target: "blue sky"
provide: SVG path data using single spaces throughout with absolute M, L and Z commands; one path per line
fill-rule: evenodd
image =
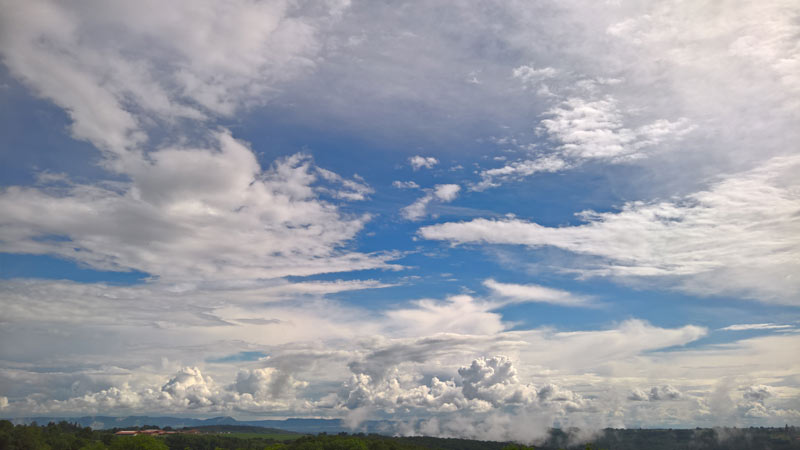
M 155 5 L 106 2 L 67 5 L 44 1 L 5 4 L 0 26 L 0 300 L 0 415 L 168 414 L 200 416 L 344 418 L 356 430 L 365 418 L 395 419 L 397 432 L 534 441 L 549 427 L 779 425 L 800 419 L 800 309 L 800 198 L 798 194 L 800 89 L 796 7 L 789 2 L 725 2 L 715 8 L 678 2 L 585 4 L 573 2 L 451 4 L 356 2 L 196 2 Z

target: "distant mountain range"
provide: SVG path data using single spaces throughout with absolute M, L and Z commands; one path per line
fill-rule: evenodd
M 217 425 L 239 425 L 272 428 L 303 433 L 316 434 L 321 432 L 334 433 L 354 431 L 343 426 L 341 419 L 315 419 L 293 418 L 278 420 L 262 420 L 242 421 L 226 416 L 206 419 L 167 417 L 135 416 L 122 417 L 104 416 L 84 416 L 80 417 L 35 417 L 5 418 L 15 424 L 29 424 L 35 422 L 41 425 L 51 422 L 65 421 L 97 429 L 123 428 L 149 425 L 153 425 L 163 428 L 168 426 L 174 428 L 193 427 Z M 388 422 L 380 421 L 370 421 L 365 424 L 367 432 L 378 432 L 387 429 Z

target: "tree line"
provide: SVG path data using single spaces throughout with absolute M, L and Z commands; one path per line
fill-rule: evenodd
M 35 423 L 28 425 L 15 425 L 7 420 L 0 420 L 0 450 L 395 450 L 531 450 L 535 448 L 513 443 L 464 439 L 424 437 L 391 437 L 374 434 L 330 434 L 306 435 L 295 439 L 282 441 L 252 433 L 237 436 L 236 432 L 253 430 L 224 430 L 225 426 L 219 426 L 200 434 L 183 434 L 120 436 L 114 434 L 119 429 L 97 430 L 64 421 L 40 426 Z M 652 430 L 632 429 L 606 429 L 594 437 L 592 443 L 575 442 L 568 431 L 553 429 L 546 440 L 535 447 L 539 450 L 695 450 L 699 449 L 710 450 L 800 450 L 800 435 L 796 428 L 787 426 L 783 428 L 748 428 Z M 142 426 L 139 430 L 159 428 L 154 426 Z

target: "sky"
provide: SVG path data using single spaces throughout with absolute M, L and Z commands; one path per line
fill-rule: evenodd
M 552 427 L 780 426 L 800 423 L 800 9 L 796 1 L 514 1 L 392 2 L 344 0 L 70 2 L 1 0 L 0 34 L 0 416 L 160 415 L 251 419 L 297 417 L 341 418 L 355 431 L 367 420 L 390 419 L 395 433 L 534 441 Z

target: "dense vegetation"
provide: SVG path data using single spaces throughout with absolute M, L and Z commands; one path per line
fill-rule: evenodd
M 50 423 L 44 426 L 32 425 L 15 425 L 5 420 L 0 420 L 0 450 L 239 450 L 493 450 L 529 450 L 533 448 L 511 443 L 460 439 L 450 439 L 427 437 L 390 437 L 372 434 L 304 435 L 278 430 L 252 427 L 220 426 L 203 428 L 201 434 L 180 433 L 157 436 L 140 435 L 134 436 L 116 436 L 113 430 L 95 430 L 66 422 Z M 568 449 L 647 450 L 765 450 L 800 449 L 800 432 L 792 427 L 779 428 L 646 430 L 628 430 L 608 429 L 593 437 L 591 444 L 577 441 L 572 433 L 553 429 L 548 439 L 535 448 L 542 450 Z M 140 429 L 152 429 L 157 427 L 147 426 Z M 287 439 L 275 439 L 276 435 Z

